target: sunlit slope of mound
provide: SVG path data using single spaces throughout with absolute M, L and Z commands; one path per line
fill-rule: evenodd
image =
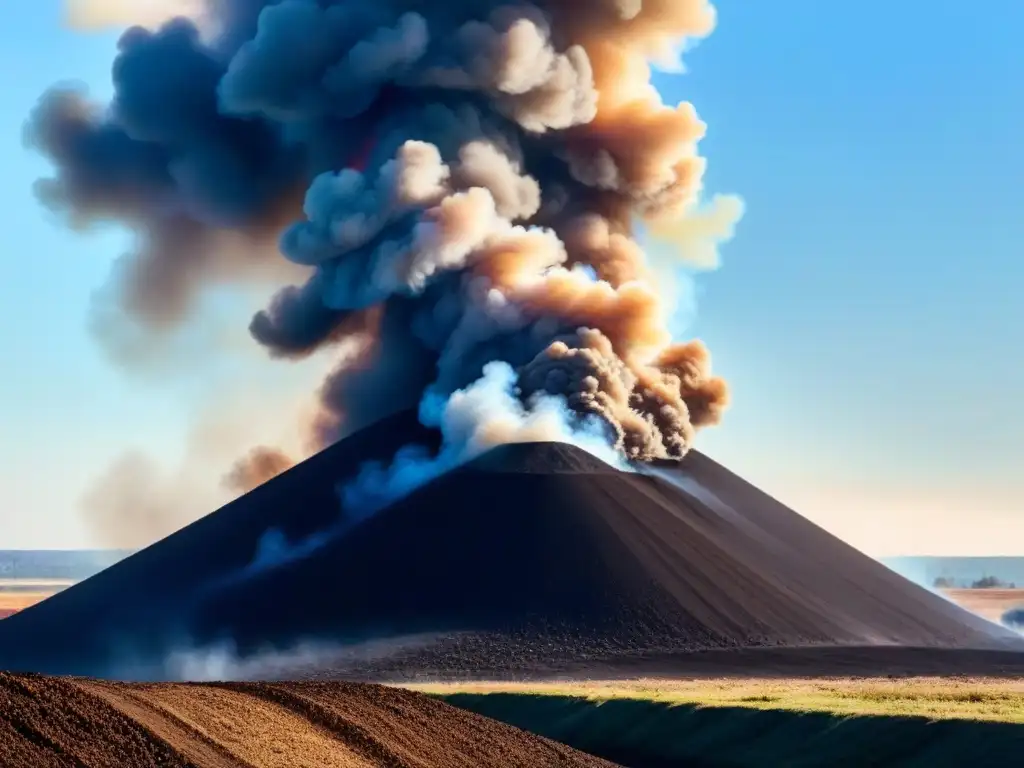
M 708 539 L 735 561 L 750 563 L 760 580 L 804 604 L 806 609 L 840 625 L 835 636 L 876 644 L 965 647 L 987 647 L 993 644 L 1020 648 L 1018 637 L 897 574 L 800 515 L 707 456 L 693 450 L 681 464 L 663 466 L 658 474 L 690 498 L 687 507 L 695 517 L 703 519 Z
M 252 560 L 262 533 L 277 528 L 295 543 L 334 524 L 341 514 L 337 485 L 356 475 L 362 461 L 409 442 L 418 429 L 412 416 L 400 416 L 340 443 L 225 508 L 80 585 L 0 624 L 0 666 L 51 672 L 105 675 L 104 665 L 159 656 L 169 650 L 228 642 L 243 654 L 310 643 L 362 642 L 413 634 L 440 636 L 443 641 L 429 652 L 370 670 L 383 675 L 429 670 L 443 674 L 525 673 L 548 665 L 650 653 L 761 646 L 898 644 L 912 646 L 988 647 L 1012 636 L 918 587 L 846 545 L 703 456 L 693 453 L 682 463 L 639 473 L 620 472 L 572 446 L 546 443 L 503 446 L 435 480 L 352 529 L 296 556 L 286 551 L 270 566 L 238 575 Z M 65 642 L 71 626 L 77 642 Z
M 542 767 L 597 767 L 610 764 L 556 743 L 409 691 L 347 684 L 126 685 L 94 681 L 0 675 L 0 766 L 75 766 L 83 768 L 170 766 L 197 768 L 369 768 L 373 766 L 406 766 L 410 768 Z

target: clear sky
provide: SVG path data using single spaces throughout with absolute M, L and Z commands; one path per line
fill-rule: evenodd
M 975 6 L 950 0 L 921 4 L 873 0 L 851 3 L 798 0 L 763 2 L 718 1 L 720 28 L 686 57 L 687 75 L 658 78 L 667 100 L 691 100 L 710 129 L 701 151 L 709 159 L 708 188 L 744 195 L 747 212 L 718 272 L 698 277 L 699 309 L 692 330 L 712 347 L 717 369 L 733 384 L 734 405 L 722 427 L 702 433 L 702 449 L 868 554 L 1024 554 L 1024 213 L 1024 45 L 1024 2 L 997 0 Z M 99 98 L 110 93 L 109 70 L 116 34 L 75 34 L 63 28 L 58 0 L 14 3 L 0 32 L 0 65 L 7 74 L 0 96 L 0 184 L 6 239 L 0 250 L 0 365 L 0 548 L 92 545 L 79 510 L 81 496 L 118 455 L 133 445 L 172 465 L 184 447 L 187 398 L 179 391 L 126 377 L 108 365 L 85 328 L 88 303 L 127 241 L 117 232 L 81 236 L 65 231 L 37 204 L 29 187 L 47 166 L 20 144 L 21 125 L 39 94 L 56 80 L 84 80 Z

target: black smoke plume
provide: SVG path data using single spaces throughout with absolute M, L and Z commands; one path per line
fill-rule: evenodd
M 274 358 L 299 359 L 334 344 L 339 362 L 320 390 L 321 410 L 309 428 L 314 447 L 392 411 L 417 404 L 441 426 L 459 421 L 444 404 L 488 376 L 504 382 L 521 408 L 512 416 L 479 407 L 453 438 L 484 444 L 517 439 L 516 421 L 553 396 L 566 404 L 569 424 L 599 421 L 608 442 L 628 459 L 679 457 L 691 447 L 696 429 L 717 423 L 728 401 L 726 382 L 712 375 L 709 354 L 700 342 L 675 343 L 669 332 L 663 279 L 633 236 L 637 222 L 669 241 L 681 261 L 709 267 L 743 209 L 737 198 L 701 199 L 704 162 L 696 150 L 705 128 L 690 105 L 666 106 L 650 82 L 650 61 L 664 61 L 715 26 L 714 10 L 706 0 L 446 0 L 210 0 L 189 5 L 192 19 L 152 10 L 149 28 L 132 27 L 122 35 L 112 69 L 116 95 L 108 106 L 95 105 L 77 90 L 46 93 L 29 124 L 30 142 L 56 164 L 56 175 L 39 182 L 39 197 L 76 227 L 113 219 L 138 232 L 138 248 L 123 259 L 112 277 L 121 316 L 154 334 L 186 321 L 205 287 L 271 280 L 286 283 L 268 307 L 250 320 L 250 333 Z M 241 489 L 289 465 L 288 458 L 260 448 L 228 478 Z M 116 20 L 111 1 L 76 5 L 82 24 Z

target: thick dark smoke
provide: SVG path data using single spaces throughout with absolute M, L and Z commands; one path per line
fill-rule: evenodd
M 58 89 L 44 96 L 29 125 L 30 141 L 56 163 L 56 175 L 39 183 L 40 198 L 78 227 L 99 220 L 122 221 L 139 233 L 139 248 L 124 258 L 115 275 L 117 304 L 125 319 L 154 331 L 186 320 L 206 286 L 269 279 L 288 283 L 250 323 L 251 336 L 277 358 L 298 359 L 335 344 L 339 363 L 320 390 L 321 409 L 309 429 L 315 447 L 417 401 L 443 425 L 445 401 L 489 375 L 506 382 L 528 418 L 532 405 L 563 397 L 570 425 L 601 423 L 612 445 L 632 460 L 682 456 L 699 428 L 717 423 L 728 401 L 726 384 L 711 373 L 709 355 L 699 342 L 673 343 L 662 277 L 632 236 L 637 221 L 671 244 L 682 263 L 709 268 L 743 210 L 737 197 L 701 198 L 704 162 L 695 149 L 706 128 L 690 105 L 666 106 L 651 85 L 649 61 L 662 61 L 715 26 L 708 0 L 447 0 L 209 0 L 189 7 L 192 18 L 169 18 L 168 3 L 156 3 L 121 39 L 113 68 L 116 97 L 106 108 L 92 104 L 79 92 Z M 241 490 L 289 465 L 288 457 L 260 448 L 229 479 Z M 84 1 L 72 9 L 75 21 L 86 26 L 120 21 L 118 3 Z M 516 439 L 508 422 L 490 429 L 488 408 L 475 409 L 477 441 Z
M 182 323 L 195 310 L 202 288 L 219 283 L 297 278 L 305 271 L 282 260 L 276 246 L 280 229 L 298 214 L 305 182 L 302 152 L 283 143 L 276 125 L 224 115 L 219 109 L 216 90 L 226 68 L 223 57 L 203 44 L 192 21 L 178 19 L 154 33 L 135 27 L 121 37 L 112 72 L 117 95 L 105 109 L 89 102 L 82 91 L 66 88 L 52 90 L 42 98 L 28 124 L 28 143 L 49 157 L 57 167 L 57 175 L 37 182 L 37 195 L 76 229 L 111 220 L 126 224 L 137 236 L 137 247 L 114 268 L 112 298 L 123 318 L 156 332 Z M 94 324 L 106 341 L 119 338 L 108 307 L 98 307 L 105 321 Z

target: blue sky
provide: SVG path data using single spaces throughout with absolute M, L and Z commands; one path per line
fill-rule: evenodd
M 1024 193 L 1024 46 L 1024 2 L 995 0 L 971 11 L 961 2 L 918 3 L 720 0 L 718 30 L 686 56 L 688 73 L 657 81 L 667 100 L 690 100 L 710 127 L 701 151 L 709 158 L 708 190 L 740 193 L 747 210 L 718 272 L 698 276 L 699 307 L 692 331 L 710 344 L 717 369 L 733 383 L 734 405 L 722 427 L 702 434 L 702 449 L 869 554 L 1024 554 L 1024 453 L 1018 436 L 1024 433 L 1024 309 Z M 0 34 L 0 65 L 13 76 L 0 94 L 0 156 L 5 172 L 0 190 L 7 239 L 2 248 L 0 381 L 0 547 L 72 547 L 92 544 L 78 509 L 82 494 L 124 448 L 136 446 L 171 464 L 183 449 L 187 405 L 180 392 L 125 377 L 108 365 L 84 327 L 89 300 L 128 241 L 117 231 L 83 236 L 64 231 L 34 200 L 30 187 L 47 165 L 21 147 L 21 125 L 39 94 L 57 80 L 84 80 L 98 97 L 107 94 L 115 34 L 76 34 L 64 29 L 57 0 L 15 4 Z

